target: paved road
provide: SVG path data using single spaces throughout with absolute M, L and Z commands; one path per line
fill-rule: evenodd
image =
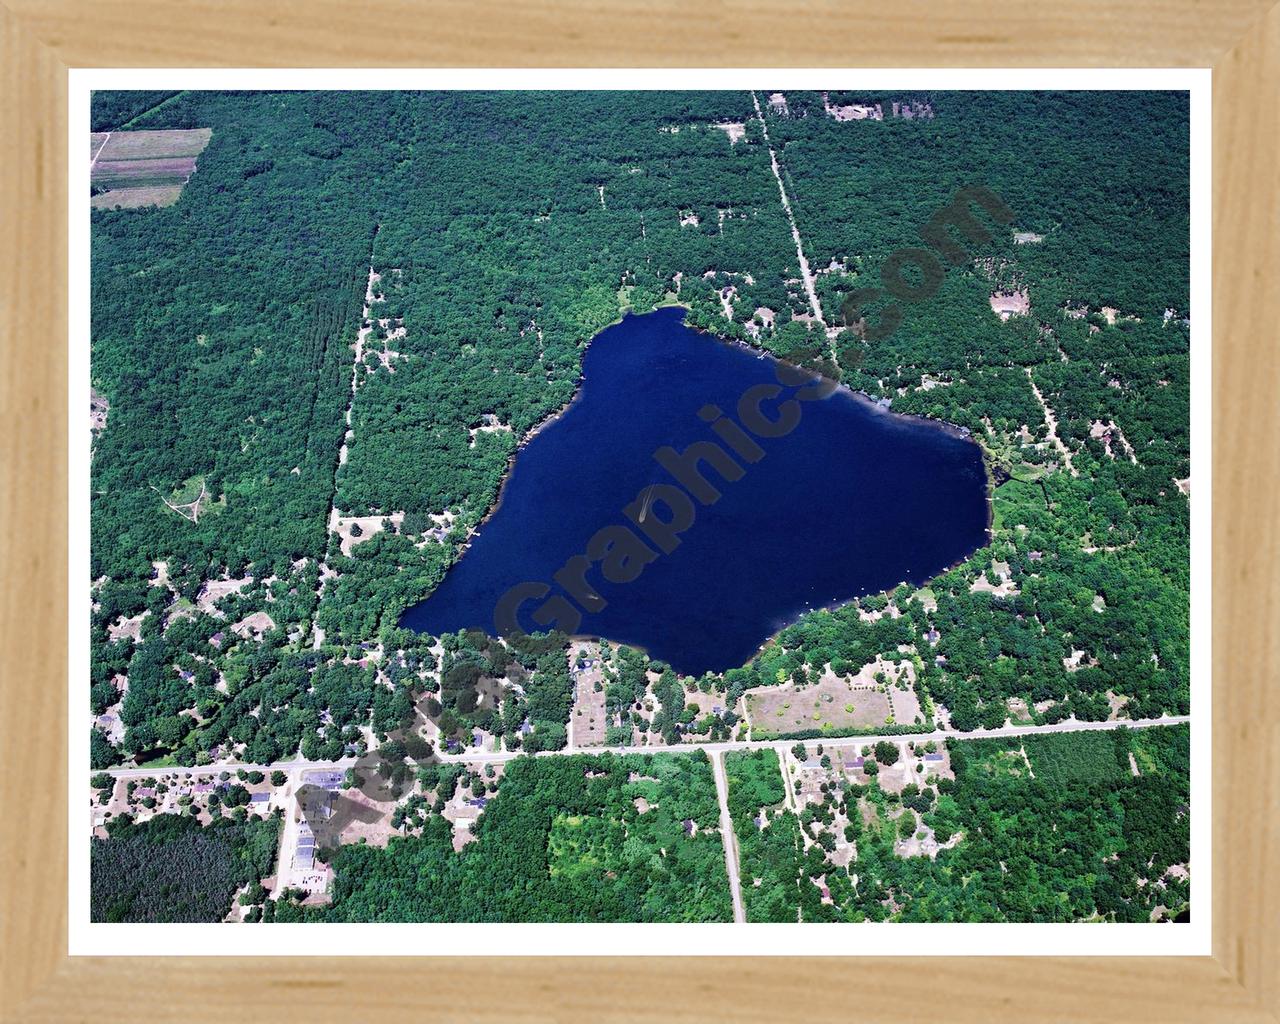
M 720 824 L 727 872 L 730 884 L 733 910 L 735 923 L 745 923 L 745 913 L 742 899 L 736 835 L 727 801 L 727 782 L 724 772 L 722 752 L 710 756 L 720 810 Z
M 1124 727 L 1136 729 L 1187 724 L 1191 716 L 1165 716 L 1155 719 L 1090 722 L 1067 719 L 1054 725 L 1006 726 L 994 729 L 981 729 L 965 733 L 941 730 L 925 733 L 820 738 L 802 741 L 793 739 L 730 741 L 662 747 L 609 746 L 540 752 L 531 756 L 542 757 L 587 753 L 689 753 L 701 749 L 711 756 L 735 750 L 775 749 L 779 751 L 791 748 L 798 742 L 836 747 L 870 745 L 882 740 L 897 742 L 1012 737 L 1051 733 L 1108 730 Z M 233 762 L 196 767 L 176 766 L 157 768 L 126 768 L 108 769 L 106 773 L 118 778 L 154 777 L 171 771 L 180 771 L 197 775 L 214 775 L 223 771 L 256 770 L 266 773 L 276 770 L 290 772 L 300 769 L 344 769 L 357 763 L 355 756 L 334 761 L 314 761 L 296 759 L 264 765 Z M 472 751 L 459 754 L 438 754 L 440 761 L 470 764 L 500 763 L 532 755 L 519 751 Z

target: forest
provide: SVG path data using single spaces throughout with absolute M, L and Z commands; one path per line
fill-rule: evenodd
M 134 823 L 126 814 L 108 823 L 109 837 L 91 839 L 90 920 L 117 923 L 189 923 L 222 921 L 231 909 L 233 896 L 243 886 L 257 884 L 273 871 L 280 825 L 278 818 L 235 820 L 221 816 L 203 827 L 193 817 L 162 813 L 142 823 Z

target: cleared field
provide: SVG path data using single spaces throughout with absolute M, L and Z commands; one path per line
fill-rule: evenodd
M 863 684 L 855 685 L 846 679 L 828 676 L 816 685 L 797 689 L 791 686 L 757 689 L 745 695 L 754 738 L 762 738 L 768 735 L 784 735 L 804 730 L 867 728 L 884 724 L 893 711 L 889 698 L 877 688 Z
M 127 209 L 151 206 L 160 207 L 170 206 L 177 202 L 182 190 L 183 185 L 164 185 L 130 188 L 119 188 L 91 197 L 90 206 L 96 209 Z
M 99 158 L 93 169 L 92 180 L 94 184 L 110 188 L 150 185 L 165 185 L 185 182 L 195 168 L 196 162 L 193 157 L 178 157 L 143 160 L 104 160 Z
M 185 130 L 119 131 L 111 133 L 100 156 L 100 160 L 115 161 L 198 156 L 208 144 L 213 131 L 208 128 Z
M 196 158 L 209 142 L 211 129 L 176 130 L 100 133 L 91 135 L 91 182 L 94 192 L 90 205 L 97 209 L 125 209 L 152 206 L 162 207 L 172 205 L 180 196 L 182 188 L 196 169 Z

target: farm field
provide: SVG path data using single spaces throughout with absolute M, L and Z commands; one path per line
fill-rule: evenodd
M 96 209 L 129 209 L 149 206 L 164 207 L 177 202 L 183 187 L 196 168 L 196 159 L 208 144 L 212 135 L 210 128 L 187 130 L 129 131 L 90 134 L 92 205 Z

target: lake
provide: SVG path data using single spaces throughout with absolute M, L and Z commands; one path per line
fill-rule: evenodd
M 766 640 L 808 610 L 891 589 L 903 581 L 919 586 L 988 542 L 987 481 L 979 447 L 955 428 L 894 414 L 847 390 L 777 383 L 786 368 L 742 346 L 729 344 L 685 326 L 680 308 L 628 317 L 598 334 L 585 353 L 580 391 L 569 409 L 538 431 L 518 454 L 494 511 L 432 596 L 404 612 L 401 625 L 433 635 L 471 627 L 496 634 L 495 611 L 503 607 L 528 631 L 554 627 L 638 646 L 686 675 L 745 665 Z

